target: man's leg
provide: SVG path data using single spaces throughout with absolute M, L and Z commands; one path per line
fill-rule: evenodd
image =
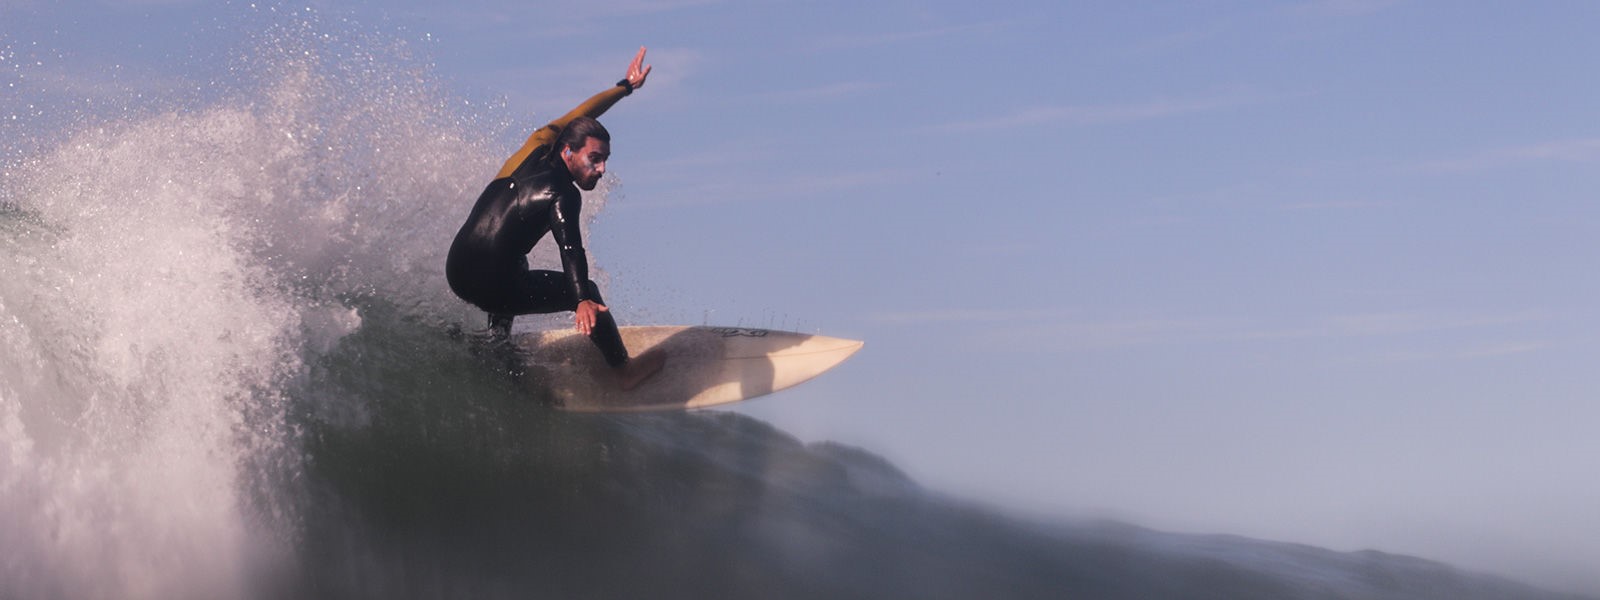
M 565 274 L 557 271 L 529 270 L 521 280 L 515 305 L 508 307 L 516 314 L 543 314 L 576 311 L 578 300 L 573 296 Z M 613 367 L 621 367 L 629 361 L 629 355 L 613 316 L 607 311 L 598 313 L 595 325 L 589 336 L 608 364 Z M 605 304 L 593 281 L 585 282 L 586 294 L 597 302 Z M 491 327 L 495 324 L 491 315 Z
M 621 389 L 631 390 L 660 370 L 665 363 L 665 356 L 659 352 L 648 352 L 631 360 L 614 318 L 608 311 L 598 313 L 589 337 L 607 363 L 617 371 Z M 573 295 L 565 274 L 560 272 L 530 270 L 522 280 L 516 314 L 552 313 L 576 310 L 578 302 Z M 586 281 L 584 294 L 598 303 L 605 304 L 594 281 Z
M 614 318 L 609 311 L 597 312 L 594 326 L 591 330 L 589 337 L 592 343 L 597 347 L 608 364 L 613 367 L 621 367 L 629 361 L 629 354 L 620 335 L 620 331 Z M 599 294 L 597 287 L 592 280 L 585 283 L 588 296 L 596 302 L 604 305 L 604 301 Z M 574 301 L 573 310 L 577 308 Z
M 608 364 L 616 370 L 619 376 L 619 385 L 624 390 L 632 390 L 661 369 L 665 361 L 665 355 L 658 350 L 653 350 L 631 358 L 624 344 L 614 318 L 609 310 L 596 313 L 595 323 L 589 336 Z M 593 281 L 587 281 L 586 286 L 586 296 L 603 305 L 605 305 Z M 576 310 L 576 301 L 572 307 Z
M 504 371 L 515 377 L 521 377 L 526 370 L 522 359 L 511 342 L 510 333 L 513 316 L 488 312 L 488 327 L 479 343 L 473 346 L 475 354 L 488 357 L 501 364 Z
M 506 314 L 488 313 L 488 330 L 491 336 L 500 340 L 508 340 L 510 337 L 511 329 L 515 316 Z

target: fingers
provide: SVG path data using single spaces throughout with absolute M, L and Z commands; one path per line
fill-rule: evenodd
M 642 64 L 646 53 L 646 48 L 642 46 L 639 50 L 630 65 L 627 74 L 627 78 L 630 84 L 633 88 L 637 88 L 643 85 L 651 70 L 652 66 Z
M 630 80 L 635 78 L 639 74 L 640 74 L 646 52 L 646 48 L 642 46 L 632 60 L 628 68 L 627 75 Z
M 609 308 L 591 300 L 584 300 L 579 306 L 575 313 L 575 325 L 578 332 L 583 335 L 590 335 L 597 320 L 596 316 L 597 312 L 609 312 Z

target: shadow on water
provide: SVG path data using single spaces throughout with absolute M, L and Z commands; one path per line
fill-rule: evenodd
M 297 576 L 270 584 L 264 596 L 315 598 L 1218 598 L 1556 598 L 1524 586 L 1465 574 L 1435 563 L 1374 553 L 1345 553 L 1226 537 L 1180 536 L 1109 523 L 1043 526 L 1016 520 L 925 492 L 884 460 L 834 443 L 806 445 L 764 423 L 727 412 L 574 415 L 549 408 L 446 328 L 408 319 L 380 306 L 363 309 L 363 325 L 317 362 L 295 394 L 305 453 Z

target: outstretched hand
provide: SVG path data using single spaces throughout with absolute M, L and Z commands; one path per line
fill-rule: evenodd
M 597 320 L 598 313 L 610 311 L 607 307 L 591 300 L 584 300 L 579 303 L 575 312 L 575 324 L 579 333 L 586 336 L 590 335 Z
M 646 47 L 641 47 L 629 66 L 625 77 L 632 89 L 637 89 L 643 86 L 647 77 L 651 70 L 652 66 L 646 65 L 641 67 L 646 53 Z

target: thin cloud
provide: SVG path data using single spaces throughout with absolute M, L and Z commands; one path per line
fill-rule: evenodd
M 1076 312 L 1060 309 L 1009 310 L 1003 309 L 925 309 L 874 314 L 872 321 L 890 325 L 928 325 L 980 327 L 973 335 L 985 342 L 1002 347 L 1035 347 L 1074 352 L 1137 347 L 1205 344 L 1246 344 L 1315 342 L 1415 337 L 1454 332 L 1477 332 L 1468 336 L 1496 337 L 1551 318 L 1540 311 L 1493 313 L 1398 311 L 1312 317 L 1297 323 L 1275 323 L 1262 319 L 1214 317 L 1173 318 L 1163 317 L 1099 320 L 1081 319 Z M 1512 342 L 1483 340 L 1443 349 L 1383 353 L 1377 357 L 1383 362 L 1485 358 L 1535 352 L 1550 346 L 1545 342 L 1523 338 Z
M 797 176 L 779 180 L 749 180 L 741 181 L 724 179 L 713 182 L 703 182 L 675 190 L 663 190 L 655 199 L 634 204 L 642 208 L 659 208 L 712 205 L 736 202 L 756 202 L 793 199 L 797 197 L 809 199 L 849 190 L 898 184 L 918 177 L 921 171 L 909 169 L 881 169 L 877 170 L 838 173 L 822 176 Z
M 1089 352 L 1128 348 L 1201 343 L 1220 340 L 1223 333 L 1237 327 L 1238 323 L 1206 318 L 1158 318 L 1103 320 L 1084 320 L 1044 311 L 998 311 L 995 319 L 987 321 L 947 321 L 945 325 L 983 325 L 971 334 L 979 343 L 1000 348 L 1036 348 L 1048 351 Z
M 528 23 L 540 23 L 540 35 L 572 35 L 579 32 L 592 31 L 605 21 L 620 18 L 656 15 L 722 4 L 727 0 L 619 0 L 607 2 L 592 2 L 584 0 L 569 0 L 559 3 L 543 3 L 518 6 L 495 2 L 458 2 L 449 4 L 447 10 L 429 2 L 402 12 L 409 18 L 429 23 L 433 26 L 460 30 L 481 32 L 485 24 L 524 26 Z
M 813 45 L 813 50 L 838 50 L 855 49 L 946 37 L 972 33 L 990 33 L 1002 30 L 1010 26 L 1013 21 L 996 21 L 992 22 L 905 31 L 895 31 L 829 36 L 818 39 Z
M 1018 319 L 1056 319 L 1065 316 L 1065 311 L 1036 309 L 1028 310 L 1006 309 L 927 309 L 881 313 L 870 316 L 870 320 L 880 323 L 906 325 L 949 324 L 983 324 L 1014 321 Z
M 1380 13 L 1400 4 L 1400 0 L 1315 0 L 1293 5 L 1220 15 L 1192 24 L 1186 29 L 1160 35 L 1135 45 L 1131 50 L 1134 54 L 1165 54 L 1182 51 L 1215 41 L 1234 39 L 1251 31 L 1263 28 L 1292 29 L 1296 21 L 1360 18 Z
M 608 18 L 659 14 L 716 5 L 725 3 L 725 0 L 617 0 L 606 2 L 592 2 L 588 1 L 576 2 L 573 6 L 582 7 L 590 13 L 585 16 L 597 18 Z
M 885 88 L 886 84 L 879 82 L 840 82 L 799 89 L 768 92 L 755 95 L 755 99 L 769 103 L 806 103 L 832 101 L 860 95 Z
M 1153 54 L 1164 54 L 1187 49 L 1230 36 L 1238 28 L 1233 20 L 1219 20 L 1214 22 L 1193 27 L 1182 31 L 1161 35 L 1137 44 L 1129 50 L 1135 55 Z
M 1179 99 L 1156 100 L 1138 103 L 1111 105 L 1069 105 L 1036 107 L 994 117 L 945 124 L 934 127 L 935 131 L 946 133 L 970 133 L 976 131 L 1046 126 L 1087 126 L 1155 120 L 1217 111 L 1264 103 L 1275 100 L 1282 96 L 1248 93 L 1231 94 Z
M 1295 12 L 1315 16 L 1340 17 L 1358 17 L 1372 15 L 1392 8 L 1400 4 L 1402 0 L 1316 0 L 1293 7 Z
M 1328 316 L 1320 318 L 1303 326 L 1283 328 L 1264 328 L 1234 334 L 1233 339 L 1248 341 L 1256 340 L 1324 339 L 1393 336 L 1525 324 L 1548 319 L 1543 313 L 1533 311 L 1499 314 L 1399 311 Z
M 643 166 L 651 172 L 658 174 L 691 173 L 701 173 L 709 170 L 713 171 L 730 169 L 750 164 L 760 158 L 765 158 L 764 150 L 732 145 L 723 148 L 681 153 L 648 160 Z
M 1362 209 L 1389 206 L 1389 203 L 1371 200 L 1327 200 L 1325 201 L 1304 201 L 1288 203 L 1278 206 L 1279 210 L 1292 211 L 1317 211 Z
M 916 169 L 894 168 L 804 176 L 779 184 L 780 189 L 774 191 L 786 195 L 796 194 L 810 196 L 842 190 L 873 186 L 892 185 L 920 178 L 922 171 Z
M 1557 140 L 1536 144 L 1510 147 L 1486 151 L 1471 156 L 1426 162 L 1419 166 L 1420 171 L 1459 172 L 1503 168 L 1527 163 L 1558 162 L 1586 164 L 1600 163 L 1600 138 L 1583 138 L 1585 139 Z
M 953 326 L 982 326 L 979 337 L 1005 347 L 1054 347 L 1064 343 L 1075 349 L 1100 349 L 1180 342 L 1216 337 L 1218 333 L 1236 325 L 1214 319 L 1178 319 L 1156 318 L 1098 321 L 1077 319 L 1076 312 L 1064 309 L 998 309 L 937 309 L 909 310 L 879 313 L 870 317 L 872 321 L 889 325 L 923 326 L 930 325 Z
M 1461 348 L 1455 348 L 1442 351 L 1402 351 L 1385 353 L 1377 357 L 1379 361 L 1389 363 L 1429 362 L 1494 358 L 1527 354 L 1541 351 L 1551 346 L 1549 343 L 1537 341 L 1509 341 L 1483 344 Z

